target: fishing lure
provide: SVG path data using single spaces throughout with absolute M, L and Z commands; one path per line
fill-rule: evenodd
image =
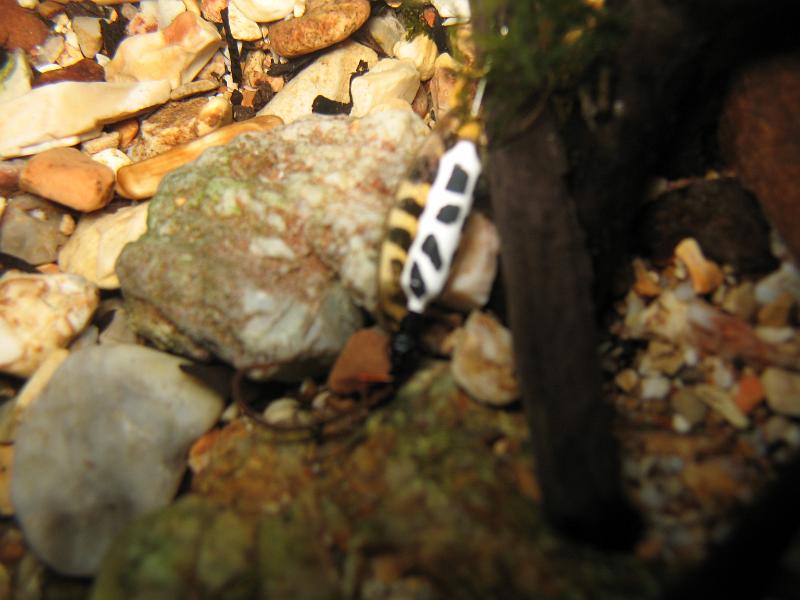
M 463 225 L 472 207 L 474 191 L 481 172 L 481 164 L 478 148 L 482 132 L 478 116 L 485 80 L 480 81 L 468 118 L 458 118 L 465 111 L 452 110 L 442 121 L 423 146 L 408 178 L 401 183 L 396 194 L 397 201 L 387 218 L 387 233 L 382 244 L 379 265 L 378 304 L 381 323 L 393 336 L 391 348 L 393 368 L 397 375 L 408 371 L 422 325 L 424 311 L 444 290 L 461 236 Z

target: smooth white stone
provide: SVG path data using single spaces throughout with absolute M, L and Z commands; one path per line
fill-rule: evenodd
M 237 40 L 246 41 L 258 41 L 262 39 L 261 28 L 257 22 L 249 18 L 239 9 L 235 3 L 231 2 L 228 6 L 228 18 L 232 36 Z
M 393 56 L 393 50 L 396 44 L 405 38 L 406 32 L 405 27 L 399 19 L 395 16 L 393 12 L 388 12 L 383 15 L 370 18 L 365 26 L 368 33 L 388 56 Z
M 396 43 L 393 48 L 393 56 L 399 59 L 407 59 L 412 61 L 418 70 L 421 80 L 424 81 L 430 80 L 434 73 L 434 66 L 437 58 L 438 52 L 436 45 L 430 37 L 424 34 L 416 35 L 412 40 L 403 40 Z
M 443 25 L 449 25 L 459 23 L 464 23 L 470 21 L 471 17 L 470 5 L 469 0 L 430 0 L 443 20 Z
M 351 87 L 353 105 L 350 116 L 359 117 L 365 116 L 374 107 L 397 98 L 401 99 L 410 103 L 414 98 L 420 85 L 420 76 L 413 62 L 409 60 L 404 60 L 387 58 L 379 61 L 364 75 L 353 80 Z
M 75 145 L 81 141 L 99 136 L 101 125 L 123 119 L 144 109 L 164 102 L 169 98 L 170 86 L 167 81 L 147 81 L 132 83 L 84 82 L 60 82 L 36 88 L 15 99 L 0 103 L 0 159 L 36 153 L 52 147 Z M 19 118 L 22 114 L 36 115 L 35 119 Z
M 100 25 L 101 19 L 95 17 L 81 16 L 77 16 L 73 18 L 72 25 L 74 33 L 76 34 L 79 47 L 83 55 L 87 58 L 92 59 L 102 49 L 103 43 Z

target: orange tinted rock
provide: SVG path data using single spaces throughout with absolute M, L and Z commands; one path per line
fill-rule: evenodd
M 74 148 L 55 148 L 34 156 L 26 165 L 20 177 L 20 188 L 78 210 L 86 212 L 96 210 L 106 205 L 112 199 L 115 180 L 114 172 L 109 168 L 91 159 Z
M 21 48 L 27 51 L 44 42 L 48 34 L 48 29 L 44 22 L 31 10 L 20 7 L 15 0 L 0 0 L 0 47 L 11 49 Z
M 723 282 L 724 276 L 720 268 L 712 261 L 706 259 L 697 241 L 692 238 L 686 238 L 675 247 L 675 254 L 686 266 L 695 292 L 702 295 L 712 292 Z
M 370 4 L 368 0 L 309 0 L 305 14 L 297 18 L 277 22 L 269 26 L 269 34 L 272 47 L 278 54 L 290 58 L 310 53 L 330 46 L 347 38 L 367 21 L 370 13 Z
M 370 383 L 385 383 L 391 381 L 391 367 L 389 355 L 389 339 L 387 335 L 377 328 L 358 330 L 348 340 L 332 368 L 328 380 L 328 385 L 333 392 L 339 394 L 349 394 L 360 390 Z
M 37 87 L 48 84 L 64 81 L 93 82 L 101 82 L 105 80 L 104 68 L 93 60 L 83 59 L 69 66 L 45 72 L 38 75 L 33 83 L 33 87 Z
M 797 108 L 800 104 L 800 56 L 782 56 L 749 67 L 740 74 L 725 102 L 720 127 L 720 141 L 723 151 L 736 170 L 742 183 L 756 195 L 767 216 L 781 234 L 796 260 L 800 260 L 800 187 L 796 186 L 800 178 L 800 122 L 797 118 Z
M 738 388 L 734 399 L 738 407 L 745 413 L 749 413 L 765 399 L 765 393 L 760 380 L 757 376 L 750 374 L 744 374 L 738 383 Z

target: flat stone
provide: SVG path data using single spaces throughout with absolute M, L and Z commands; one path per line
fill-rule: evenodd
M 157 80 L 167 80 L 173 89 L 192 80 L 223 43 L 221 38 L 215 27 L 192 12 L 185 12 L 180 15 L 165 29 L 150 33 L 144 33 L 127 38 L 119 45 L 112 60 L 105 66 L 106 80 L 112 82 L 123 82 Z
M 744 186 L 754 193 L 771 222 L 781 234 L 796 261 L 800 261 L 800 192 L 796 184 L 800 177 L 800 123 L 796 118 L 796 109 L 800 101 L 800 59 L 795 55 L 783 55 L 748 66 L 738 75 L 724 104 L 720 125 L 720 144 L 723 152 L 734 167 Z M 752 241 L 743 236 L 737 239 L 748 239 L 749 243 L 739 245 L 750 246 Z
M 167 81 L 151 81 L 135 83 L 76 82 L 68 81 L 35 88 L 22 96 L 0 104 L 0 158 L 33 154 L 49 148 L 74 145 L 85 139 L 97 137 L 103 124 L 121 120 L 148 107 L 165 102 L 169 98 L 170 87 Z M 37 120 L 19 118 L 24 114 L 37 114 Z M 82 110 L 72 110 L 73 106 L 80 106 Z
M 125 244 L 136 240 L 145 233 L 148 207 L 148 203 L 142 203 L 134 206 L 123 207 L 113 212 L 96 212 L 81 218 L 75 231 L 61 250 L 58 256 L 58 263 L 62 271 L 81 275 L 102 289 L 115 289 L 120 286 L 115 270 L 116 261 Z
M 98 304 L 98 295 L 96 287 L 81 277 L 69 274 L 25 274 L 15 271 L 9 271 L 0 278 L 0 372 L 26 377 L 34 373 L 53 350 L 66 347 L 87 325 Z
M 519 385 L 514 374 L 511 333 L 491 316 L 473 310 L 456 339 L 451 366 L 454 379 L 469 395 L 480 402 L 496 406 L 506 405 L 518 399 L 520 394 Z
M 363 119 L 316 116 L 261 133 L 242 134 L 226 146 L 210 148 L 195 161 L 166 175 L 151 203 L 147 234 L 124 249 L 116 265 L 132 327 L 161 347 L 200 358 L 215 355 L 236 366 L 270 365 L 261 375 L 272 373 L 289 379 L 326 369 L 362 321 L 358 307 L 376 309 L 377 257 L 387 211 L 394 201 L 394 190 L 427 130 L 415 114 L 396 112 Z
M 191 443 L 215 423 L 224 404 L 217 394 L 180 370 L 182 359 L 137 345 L 91 346 L 71 354 L 58 369 L 39 398 L 28 407 L 16 433 L 12 501 L 28 542 L 37 556 L 59 572 L 71 575 L 91 575 L 96 571 L 111 541 L 136 517 L 167 505 L 176 493 L 186 466 L 186 456 Z
M 136 162 L 161 154 L 174 147 L 191 141 L 232 122 L 232 107 L 230 101 L 223 97 L 203 97 L 177 102 L 171 102 L 142 121 L 138 136 L 127 153 Z
M 346 39 L 365 23 L 370 14 L 370 4 L 368 0 L 308 0 L 305 13 L 300 17 L 278 22 L 269 27 L 269 34 L 272 47 L 278 54 L 290 58 L 310 53 L 327 47 Z
M 22 7 L 14 0 L 0 0 L 0 48 L 13 49 L 19 48 L 28 51 L 45 41 L 48 34 L 47 25 L 32 11 Z
M 0 251 L 17 257 L 33 265 L 38 265 L 54 262 L 57 258 L 59 249 L 67 241 L 68 237 L 63 230 L 63 222 L 65 218 L 71 218 L 67 210 L 51 202 L 30 194 L 21 193 L 10 198 L 0 221 Z
M 96 210 L 106 205 L 112 199 L 115 180 L 114 173 L 111 169 L 91 159 L 74 148 L 55 148 L 36 155 L 27 163 L 20 177 L 20 188 L 78 210 L 86 212 Z
M 81 51 L 86 58 L 91 59 L 102 50 L 103 42 L 100 23 L 101 19 L 97 17 L 83 16 L 75 16 L 72 20 L 72 27 L 78 39 L 79 46 Z
M 796 417 L 800 416 L 800 374 L 769 366 L 761 375 L 761 381 L 767 400 L 768 405 L 777 413 Z
M 329 373 L 328 382 L 331 391 L 338 394 L 348 394 L 366 390 L 368 385 L 376 383 L 387 383 L 392 381 L 389 345 L 389 338 L 384 332 L 377 328 L 370 328 L 357 331 L 348 340 Z
M 286 123 L 290 123 L 302 117 L 312 114 L 312 106 L 316 97 L 320 95 L 332 100 L 345 103 L 350 103 L 350 78 L 362 60 L 370 67 L 377 62 L 377 55 L 375 51 L 361 44 L 349 41 L 317 59 L 287 83 L 282 90 L 273 97 L 268 104 L 256 114 L 260 115 L 273 115 L 279 117 Z

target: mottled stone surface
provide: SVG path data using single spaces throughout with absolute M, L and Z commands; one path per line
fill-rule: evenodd
M 151 205 L 146 236 L 125 248 L 116 266 L 134 328 L 159 346 L 200 358 L 216 355 L 238 367 L 280 362 L 284 377 L 302 375 L 330 364 L 348 337 L 362 322 L 359 306 L 371 310 L 375 307 L 376 265 L 386 212 L 393 202 L 393 191 L 426 131 L 420 119 L 410 112 L 385 112 L 374 118 L 314 117 L 261 134 L 244 134 L 227 146 L 210 149 L 194 163 L 167 175 Z

